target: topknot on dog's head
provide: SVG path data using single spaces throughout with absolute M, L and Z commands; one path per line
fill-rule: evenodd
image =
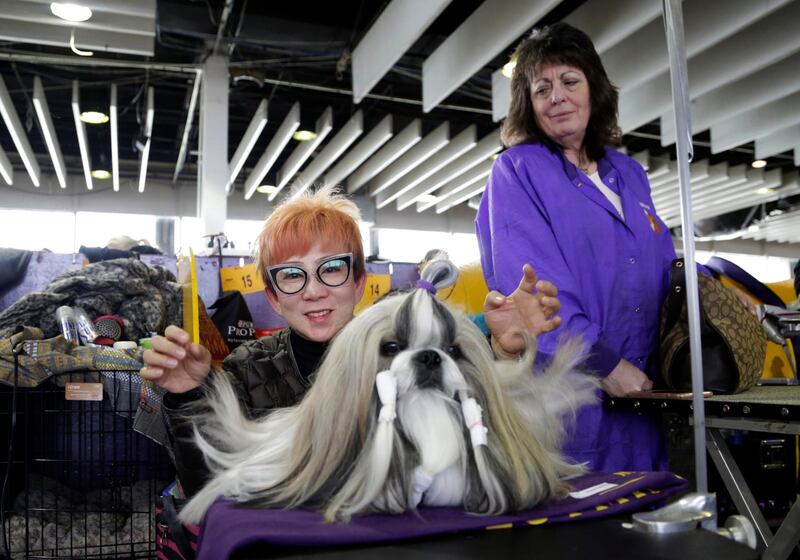
M 425 268 L 421 272 L 421 277 L 417 284 L 418 288 L 423 289 L 435 296 L 436 291 L 454 285 L 458 278 L 459 274 L 458 268 L 450 261 L 446 259 L 434 259 L 426 264 Z

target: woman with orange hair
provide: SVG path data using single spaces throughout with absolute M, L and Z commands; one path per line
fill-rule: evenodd
M 306 393 L 329 342 L 353 318 L 353 311 L 364 291 L 366 272 L 363 245 L 358 225 L 359 211 L 353 202 L 328 187 L 293 199 L 282 204 L 268 217 L 258 238 L 255 258 L 266 286 L 266 295 L 274 310 L 284 318 L 289 327 L 257 340 L 240 345 L 223 363 L 223 368 L 230 376 L 240 402 L 250 417 L 259 417 L 274 409 L 297 404 Z M 200 400 L 211 369 L 211 356 L 207 349 L 191 342 L 187 331 L 170 325 L 163 336 L 154 337 L 151 350 L 146 350 L 141 375 L 167 390 L 162 407 L 175 458 L 179 481 L 186 496 L 192 496 L 204 485 L 208 475 L 202 455 L 193 443 L 193 431 L 183 408 Z M 525 340 L 517 334 L 524 330 L 535 336 L 558 326 L 556 289 L 551 283 L 538 281 L 532 268 L 526 266 L 519 287 L 507 298 L 495 292 L 486 297 L 487 324 L 492 331 L 492 346 L 500 357 L 516 356 L 525 346 Z

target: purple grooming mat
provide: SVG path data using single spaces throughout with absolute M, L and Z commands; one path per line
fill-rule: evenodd
M 393 541 L 465 531 L 519 527 L 557 523 L 618 515 L 648 509 L 662 505 L 667 497 L 685 490 L 688 485 L 683 478 L 668 472 L 620 472 L 616 473 L 591 473 L 570 481 L 575 492 L 609 482 L 615 486 L 581 499 L 570 497 L 552 501 L 527 511 L 502 516 L 483 516 L 471 515 L 458 508 L 420 508 L 417 513 L 409 512 L 399 515 L 376 514 L 354 517 L 350 523 L 326 523 L 319 512 L 306 510 L 254 509 L 240 507 L 230 500 L 217 500 L 209 510 L 202 526 L 197 560 L 214 560 L 227 558 L 237 549 L 258 542 L 270 543 L 279 546 L 318 547 Z

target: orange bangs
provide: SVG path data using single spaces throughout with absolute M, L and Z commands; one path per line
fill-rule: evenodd
M 360 214 L 357 206 L 344 195 L 334 192 L 333 187 L 324 187 L 311 194 L 305 194 L 295 199 L 286 201 L 276 208 L 266 221 L 257 240 L 255 260 L 259 265 L 260 272 L 266 286 L 271 290 L 271 285 L 266 274 L 267 267 L 284 261 L 294 255 L 304 255 L 318 240 L 333 252 L 351 252 L 353 256 L 353 278 L 359 280 L 365 271 L 363 244 L 358 226 Z

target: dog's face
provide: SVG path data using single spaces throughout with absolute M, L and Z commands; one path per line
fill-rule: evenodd
M 420 289 L 406 297 L 394 316 L 393 329 L 381 342 L 379 351 L 386 368 L 394 372 L 397 378 L 398 400 L 415 391 L 437 391 L 449 398 L 455 398 L 458 391 L 467 389 L 465 379 L 459 368 L 459 362 L 464 360 L 459 338 L 457 321 L 448 309 L 437 300 Z

